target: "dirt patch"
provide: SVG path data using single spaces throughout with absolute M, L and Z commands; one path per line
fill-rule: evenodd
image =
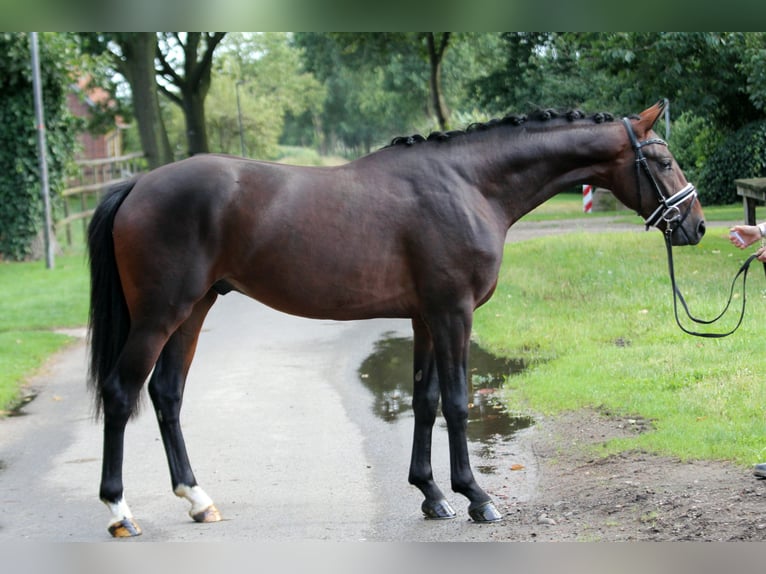
M 506 517 L 503 527 L 494 531 L 495 540 L 523 541 L 766 541 L 766 481 L 755 478 L 750 470 L 729 463 L 710 461 L 683 462 L 679 460 L 636 451 L 601 457 L 593 452 L 609 439 L 644 432 L 650 427 L 644 421 L 628 418 L 617 418 L 599 413 L 587 411 L 567 414 L 540 421 L 533 432 L 523 439 L 535 454 L 539 484 L 531 499 L 520 502 L 497 500 Z

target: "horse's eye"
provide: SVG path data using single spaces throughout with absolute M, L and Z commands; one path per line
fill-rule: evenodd
M 660 163 L 661 167 L 665 170 L 671 170 L 672 168 L 672 160 L 669 158 L 661 158 Z

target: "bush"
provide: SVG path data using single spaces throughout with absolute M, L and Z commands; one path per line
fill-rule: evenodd
M 673 154 L 683 171 L 688 181 L 699 183 L 700 173 L 708 158 L 713 155 L 723 139 L 722 135 L 708 119 L 689 113 L 685 112 L 672 123 L 672 129 L 668 144 Z
M 760 177 L 766 176 L 766 120 L 749 123 L 725 139 L 715 152 L 709 156 L 700 173 L 699 188 L 700 197 L 703 204 L 730 204 L 739 200 L 736 191 L 735 179 Z

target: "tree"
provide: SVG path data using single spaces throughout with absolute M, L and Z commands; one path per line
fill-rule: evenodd
M 372 65 L 384 67 L 399 57 L 414 58 L 426 62 L 428 67 L 429 104 L 440 130 L 448 130 L 450 113 L 445 100 L 442 87 L 442 68 L 447 49 L 451 46 L 452 33 L 420 32 L 422 33 L 341 33 L 331 34 L 332 39 L 342 48 L 347 65 L 359 67 Z
M 226 34 L 219 32 L 213 33 L 189 32 L 184 34 L 175 32 L 160 33 L 160 48 L 157 53 L 159 63 L 158 74 L 162 80 L 159 84 L 159 89 L 172 101 L 181 107 L 184 113 L 189 156 L 209 152 L 204 103 L 211 84 L 211 73 L 214 51 Z M 180 60 L 176 57 L 176 53 L 184 55 Z
M 337 146 L 354 154 L 369 151 L 371 145 L 383 143 L 398 133 L 450 128 L 455 117 L 459 122 L 459 127 L 474 120 L 477 113 L 468 86 L 477 76 L 494 72 L 499 35 L 472 33 L 295 33 L 295 43 L 304 50 L 304 63 L 306 70 L 314 74 L 327 88 L 327 98 L 321 118 L 322 151 L 326 153 Z M 291 125 L 291 133 L 299 130 Z
M 0 183 L 0 259 L 21 260 L 32 256 L 34 242 L 42 227 L 42 203 L 40 199 L 40 180 L 30 58 L 29 36 L 21 33 L 0 33 L 0 102 Z M 68 112 L 66 106 L 66 92 L 71 80 L 68 75 L 69 61 L 73 56 L 75 47 L 68 36 L 58 34 L 46 33 L 41 35 L 39 45 L 42 88 L 46 133 L 50 191 L 53 197 L 62 189 L 66 169 L 73 156 L 77 121 Z
M 241 154 L 266 159 L 274 159 L 278 153 L 277 145 L 284 130 L 286 116 L 299 116 L 306 114 L 313 118 L 319 114 L 325 97 L 325 89 L 313 76 L 301 69 L 300 50 L 290 43 L 290 35 L 283 33 L 229 33 L 219 47 L 213 65 L 213 82 L 206 104 L 206 114 L 211 150 L 220 152 Z M 240 121 L 242 130 L 240 141 Z
M 540 32 L 513 32 L 500 34 L 500 48 L 497 54 L 498 65 L 487 74 L 476 79 L 471 85 L 472 92 L 480 106 L 492 114 L 523 113 L 535 108 L 577 108 L 588 98 L 588 90 L 583 79 L 584 75 L 567 45 L 558 41 L 556 33 Z
M 430 71 L 429 78 L 431 101 L 432 106 L 436 115 L 441 130 L 447 130 L 449 122 L 449 112 L 444 99 L 442 87 L 442 66 L 445 54 L 450 42 L 451 33 L 445 32 L 438 35 L 432 32 L 423 33 L 425 37 Z
M 316 123 L 320 131 L 320 153 L 338 152 L 353 156 L 368 152 L 375 143 L 383 143 L 399 132 L 423 125 L 433 125 L 426 114 L 428 98 L 427 79 L 421 59 L 413 57 L 413 52 L 389 54 L 381 49 L 387 35 L 341 34 L 343 40 L 339 42 L 336 34 L 316 33 L 295 34 L 294 43 L 301 49 L 304 69 L 323 83 L 327 94 L 322 111 Z M 374 42 L 366 36 L 375 36 Z M 350 42 L 355 38 L 357 43 Z
M 136 120 L 142 149 L 150 169 L 173 161 L 173 155 L 164 122 L 157 91 L 155 65 L 155 59 L 158 49 L 157 35 L 152 32 L 138 32 L 136 33 L 85 33 L 80 35 L 83 43 L 84 49 L 91 53 L 109 53 L 115 70 L 126 79 L 130 87 L 133 114 Z
M 745 48 L 743 52 L 740 68 L 747 78 L 747 85 L 746 90 L 754 106 L 763 113 L 766 113 L 766 33 L 763 32 L 747 33 L 745 39 Z
M 762 116 L 753 104 L 745 88 L 749 82 L 741 64 L 743 55 L 746 51 L 747 33 L 697 32 L 620 33 L 562 34 L 560 39 L 576 49 L 584 71 L 589 74 L 596 70 L 606 71 L 595 88 L 609 99 L 617 101 L 622 112 L 634 111 L 661 97 L 668 97 L 676 109 L 704 117 L 716 122 L 723 131 L 732 131 Z
M 191 155 L 208 151 L 204 104 L 205 98 L 210 87 L 213 52 L 225 34 L 217 33 L 140 32 L 136 33 L 91 33 L 81 34 L 85 46 L 92 52 L 107 52 L 111 54 L 115 70 L 124 76 L 130 86 L 133 110 L 138 126 L 141 144 L 150 168 L 171 162 L 174 158 L 164 122 L 161 104 L 158 95 L 158 89 L 183 110 L 186 125 L 187 153 Z

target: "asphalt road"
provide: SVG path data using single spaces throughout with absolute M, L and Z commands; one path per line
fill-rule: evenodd
M 410 334 L 409 322 L 386 320 L 344 323 L 306 320 L 278 313 L 235 293 L 218 299 L 206 322 L 188 382 L 182 418 L 187 444 L 198 481 L 216 503 L 225 520 L 200 526 L 188 519 L 186 502 L 173 496 L 159 433 L 147 397 L 141 415 L 129 425 L 126 437 L 125 472 L 126 498 L 145 533 L 135 541 L 482 541 L 502 538 L 503 524 L 477 525 L 467 519 L 467 500 L 449 492 L 448 458 L 444 425 L 438 425 L 434 439 L 434 473 L 459 517 L 449 521 L 425 521 L 420 514 L 421 494 L 406 482 L 413 420 L 408 415 L 391 424 L 373 415 L 373 394 L 359 382 L 358 367 L 385 333 Z M 84 338 L 51 360 L 30 385 L 38 394 L 20 416 L 0 420 L 0 541 L 107 541 L 108 512 L 97 498 L 101 455 L 101 427 L 92 417 L 91 400 L 85 388 L 86 354 Z M 535 485 L 535 461 L 519 438 L 483 454 L 496 458 L 497 471 L 476 476 L 501 509 L 530 497 Z M 524 472 L 509 472 L 510 464 L 524 465 Z M 473 466 L 482 464 L 477 453 Z

